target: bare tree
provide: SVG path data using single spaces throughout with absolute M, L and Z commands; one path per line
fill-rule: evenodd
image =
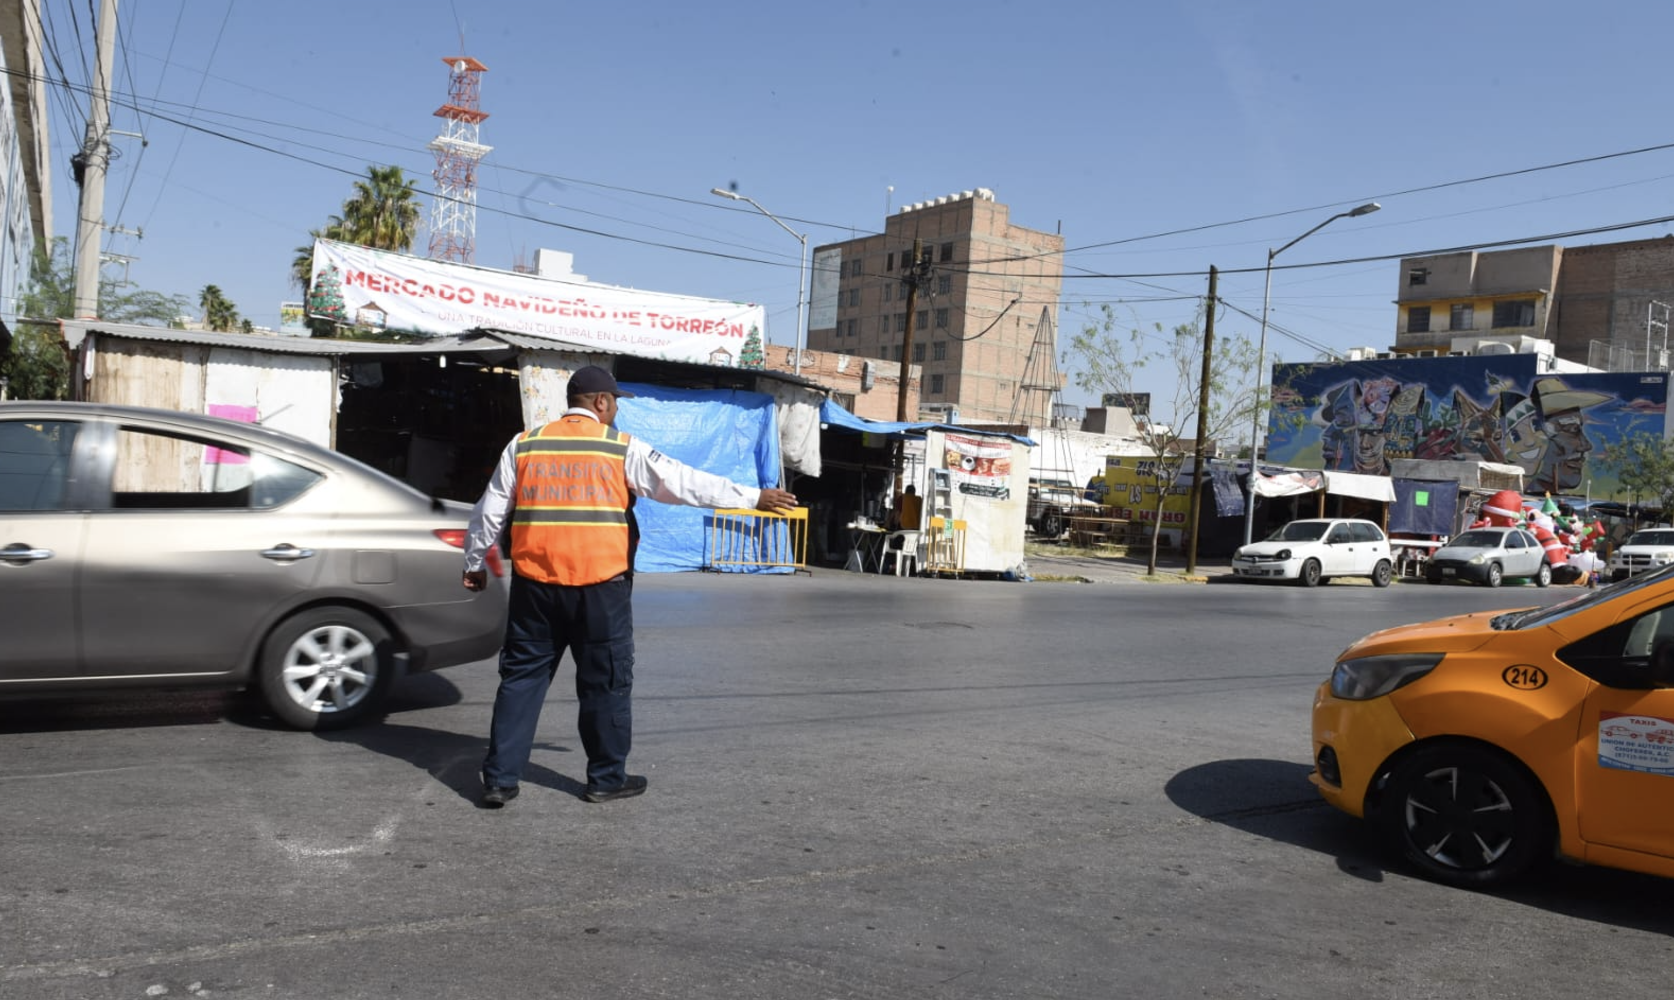
M 1182 431 L 1195 434 L 1201 409 L 1205 413 L 1206 453 L 1211 442 L 1234 440 L 1253 417 L 1256 350 L 1243 336 L 1218 337 L 1212 350 L 1207 410 L 1202 407 L 1201 394 L 1204 310 L 1201 304 L 1193 319 L 1166 332 L 1160 323 L 1150 332 L 1134 327 L 1123 328 L 1112 306 L 1103 304 L 1099 321 L 1087 325 L 1071 340 L 1070 353 L 1078 386 L 1096 395 L 1134 393 L 1143 379 L 1153 398 L 1152 415 L 1167 411 L 1166 423 L 1152 417 L 1136 421 L 1138 437 L 1155 458 L 1149 471 L 1156 485 L 1156 500 L 1147 573 L 1155 574 L 1165 498 L 1175 485 L 1188 453 L 1182 446 Z

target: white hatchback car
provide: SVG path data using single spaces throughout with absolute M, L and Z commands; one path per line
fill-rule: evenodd
M 1334 577 L 1360 576 L 1369 577 L 1375 587 L 1386 587 L 1391 582 L 1393 571 L 1389 542 L 1379 526 L 1367 520 L 1323 518 L 1291 521 L 1264 540 L 1240 547 L 1232 558 L 1233 573 L 1240 578 L 1288 580 L 1310 587 Z

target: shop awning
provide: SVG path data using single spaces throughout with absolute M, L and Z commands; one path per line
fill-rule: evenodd
M 1386 476 L 1382 476 L 1325 471 L 1326 493 L 1389 503 L 1395 502 L 1396 496 L 1392 479 Z

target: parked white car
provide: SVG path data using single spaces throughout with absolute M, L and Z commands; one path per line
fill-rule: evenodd
M 1635 531 L 1621 547 L 1611 554 L 1608 567 L 1610 581 L 1617 581 L 1674 563 L 1674 528 L 1659 528 Z
M 1240 547 L 1232 558 L 1233 573 L 1240 578 L 1286 580 L 1310 587 L 1335 577 L 1365 576 L 1370 578 L 1375 587 L 1387 587 L 1392 579 L 1392 562 L 1389 542 L 1380 527 L 1372 522 L 1358 519 L 1305 519 L 1290 522 L 1264 540 Z

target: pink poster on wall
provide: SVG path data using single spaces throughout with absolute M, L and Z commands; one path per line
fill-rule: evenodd
M 230 404 L 220 404 L 210 403 L 207 408 L 209 415 L 246 423 L 257 423 L 258 411 L 256 407 Z M 248 462 L 248 456 L 240 452 L 225 450 L 211 446 L 207 448 L 205 460 L 207 464 L 244 464 Z

